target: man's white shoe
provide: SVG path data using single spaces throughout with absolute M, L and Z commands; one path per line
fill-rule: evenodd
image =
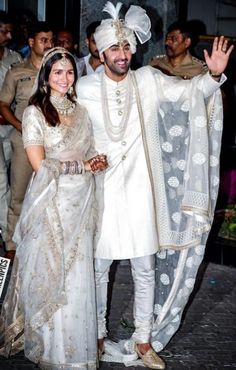
M 142 361 L 145 366 L 151 369 L 165 369 L 166 366 L 165 365 L 164 361 L 159 357 L 155 351 L 151 348 L 144 354 L 141 353 L 138 348 L 137 343 L 135 346 L 135 350 L 139 357 Z

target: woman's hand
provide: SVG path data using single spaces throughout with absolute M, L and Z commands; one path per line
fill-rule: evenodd
M 92 158 L 85 163 L 85 170 L 89 170 L 94 173 L 105 170 L 108 166 L 107 158 L 105 154 L 100 154 Z

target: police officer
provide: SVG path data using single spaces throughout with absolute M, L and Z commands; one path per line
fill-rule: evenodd
M 10 163 L 11 153 L 11 147 L 9 137 L 12 130 L 13 129 L 11 125 L 8 125 L 4 118 L 0 114 L 0 229 L 2 240 L 5 241 L 5 234 L 7 222 L 8 201 L 10 194 L 10 190 L 8 178 L 8 171 Z M 16 52 L 12 50 L 7 47 L 12 38 L 13 26 L 12 20 L 6 12 L 0 10 L 0 89 L 1 89 L 5 76 L 9 68 L 14 65 L 22 61 L 21 56 Z
M 152 58 L 149 64 L 154 67 L 160 70 L 164 73 L 169 75 L 181 77 L 185 79 L 190 79 L 195 76 L 206 72 L 207 68 L 206 64 L 202 61 L 192 56 L 189 50 L 190 46 L 192 42 L 190 29 L 187 22 L 183 23 L 179 22 L 174 22 L 169 26 L 165 42 L 166 55 L 162 55 L 156 56 Z
M 1 98 L 0 103 L 0 113 L 14 128 L 10 138 L 13 151 L 10 176 L 11 190 L 11 195 L 10 204 L 8 210 L 6 238 L 6 258 L 14 259 L 15 249 L 15 245 L 12 238 L 17 220 L 19 216 L 27 185 L 32 173 L 32 169 L 28 161 L 23 145 L 21 134 L 21 121 L 24 110 L 28 104 L 28 100 L 31 94 L 35 79 L 41 63 L 42 58 L 45 52 L 53 46 L 53 33 L 51 27 L 45 22 L 36 22 L 29 30 L 28 41 L 31 51 L 30 55 L 25 62 L 15 66 L 7 72 L 0 94 Z M 11 105 L 15 100 L 15 111 L 12 110 Z

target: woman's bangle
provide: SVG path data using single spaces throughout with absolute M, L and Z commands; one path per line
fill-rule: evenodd
M 70 162 L 68 161 L 64 161 L 66 162 L 62 162 L 61 169 L 62 169 L 62 173 L 64 174 L 68 174 L 69 172 Z
M 66 175 L 69 174 L 69 175 L 82 174 L 82 176 L 85 172 L 84 164 L 83 161 L 64 161 L 66 162 L 62 162 L 61 166 L 62 174 Z
M 82 160 L 79 162 L 80 168 L 80 169 L 81 172 L 80 172 L 83 176 L 85 173 L 85 166 L 83 161 Z

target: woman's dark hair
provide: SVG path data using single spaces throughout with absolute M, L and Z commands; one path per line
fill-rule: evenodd
M 67 97 L 71 102 L 76 102 L 76 96 L 75 85 L 78 77 L 76 64 L 73 56 L 65 50 L 65 52 L 59 51 L 55 53 L 52 50 L 52 57 L 47 60 L 45 64 L 43 63 L 39 71 L 38 80 L 38 84 L 36 88 L 36 92 L 33 94 L 29 100 L 29 105 L 34 105 L 40 108 L 46 120 L 49 125 L 54 127 L 60 123 L 60 119 L 57 111 L 52 104 L 50 100 L 51 89 L 48 82 L 50 73 L 52 69 L 53 64 L 65 57 L 67 59 L 71 62 L 74 72 L 74 81 L 72 87 L 74 92 L 70 93 L 67 92 Z M 50 54 L 50 51 L 47 53 Z

